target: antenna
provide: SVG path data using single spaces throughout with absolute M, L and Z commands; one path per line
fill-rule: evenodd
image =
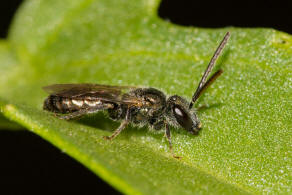
M 216 50 L 208 65 L 194 94 L 190 103 L 189 108 L 190 109 L 191 109 L 193 105 L 200 96 L 204 90 L 212 84 L 223 72 L 221 69 L 214 73 L 206 83 L 206 80 L 208 76 L 212 70 L 214 66 L 217 59 L 222 51 L 228 40 L 230 36 L 230 32 L 227 32 L 224 37 L 220 44 Z

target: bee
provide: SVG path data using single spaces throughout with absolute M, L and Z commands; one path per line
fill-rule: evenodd
M 220 69 L 216 72 L 207 80 L 208 76 L 212 70 L 218 57 L 226 44 L 230 36 L 228 31 L 216 50 L 207 67 L 190 102 L 181 96 L 175 95 L 168 97 L 160 90 L 153 88 L 142 88 L 130 86 L 115 86 L 95 84 L 54 84 L 42 88 L 50 94 L 45 100 L 43 105 L 43 109 L 52 112 L 61 119 L 69 120 L 78 118 L 87 114 L 94 113 L 101 111 L 107 111 L 110 119 L 122 121 L 120 125 L 111 136 L 103 136 L 107 140 L 112 140 L 126 128 L 128 124 L 147 125 L 156 130 L 164 129 L 169 145 L 169 149 L 174 158 L 180 158 L 173 153 L 170 130 L 170 126 L 184 129 L 191 134 L 197 135 L 202 126 L 200 121 L 197 116 L 196 112 L 192 109 L 193 105 L 205 90 L 224 72 Z

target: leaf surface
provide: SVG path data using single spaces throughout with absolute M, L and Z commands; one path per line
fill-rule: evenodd
M 1 111 L 5 116 L 41 136 L 80 162 L 121 191 L 130 194 L 192 194 L 196 193 L 209 194 L 288 193 L 291 189 L 291 132 L 291 115 L 292 40 L 291 36 L 271 29 L 241 29 L 237 28 L 213 29 L 204 29 L 174 25 L 157 17 L 158 1 L 144 0 L 121 1 L 115 0 L 98 0 L 71 1 L 43 0 L 39 1 L 27 0 L 16 15 L 7 40 L 0 42 L 0 64 L 3 75 L 1 79 L 0 93 Z M 117 138 L 111 142 L 102 139 L 102 135 L 110 135 L 119 124 L 108 119 L 105 114 L 101 113 L 73 122 L 62 121 L 42 110 L 42 103 L 47 94 L 41 90 L 42 86 L 57 83 L 94 83 L 116 85 L 150 86 L 160 89 L 168 94 L 178 94 L 190 99 L 208 62 L 220 41 L 228 30 L 232 36 L 215 69 L 222 68 L 225 72 L 202 96 L 196 106 L 206 106 L 197 113 L 203 124 L 203 128 L 198 136 L 190 135 L 182 129 L 172 129 L 174 152 L 183 157 L 182 161 L 172 158 L 162 132 L 150 131 L 146 128 L 129 127 Z

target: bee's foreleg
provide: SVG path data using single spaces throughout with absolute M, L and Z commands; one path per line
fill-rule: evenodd
M 175 155 L 173 152 L 172 144 L 171 139 L 171 135 L 169 127 L 169 126 L 165 121 L 165 135 L 167 139 L 168 139 L 170 152 L 171 152 L 174 158 L 181 159 L 182 157 Z

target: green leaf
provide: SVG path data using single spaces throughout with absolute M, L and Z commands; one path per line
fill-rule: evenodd
M 12 73 L 12 68 L 15 63 L 15 60 L 13 56 L 10 52 L 9 44 L 6 41 L 0 40 L 0 65 L 2 77 L 1 75 L 0 79 L 0 83 L 4 84 L 3 85 L 3 86 L 7 84 L 5 82 L 8 76 L 8 74 Z M 10 120 L 6 120 L 8 119 L 4 117 L 0 111 L 0 130 L 8 130 L 6 129 L 15 130 L 19 130 L 24 128 L 22 127 L 16 123 L 15 123 Z M 0 87 L 1 89 L 2 87 L 2 86 Z
M 23 127 L 22 127 L 18 124 L 9 120 L 6 119 L 8 118 L 5 118 L 1 113 L 0 116 L 0 130 L 23 130 Z
M 41 136 L 82 163 L 98 175 L 122 192 L 130 194 L 208 194 L 289 193 L 291 189 L 291 120 L 292 36 L 269 29 L 243 29 L 239 28 L 205 29 L 178 26 L 159 19 L 156 12 L 159 2 L 154 0 L 98 0 L 71 1 L 45 0 L 36 1 L 28 0 L 22 6 L 17 14 L 10 31 L 8 40 L 0 42 L 0 67 L 3 72 L 1 79 L 0 93 L 1 111 L 7 117 Z M 119 124 L 109 120 L 102 112 L 79 121 L 68 122 L 57 119 L 51 114 L 42 110 L 42 103 L 47 94 L 41 90 L 42 86 L 55 83 L 94 83 L 120 85 L 151 86 L 162 90 L 168 94 L 178 94 L 190 99 L 208 62 L 219 42 L 228 30 L 232 37 L 217 64 L 216 68 L 222 67 L 224 74 L 203 95 L 196 106 L 207 106 L 198 113 L 204 127 L 198 136 L 190 135 L 182 129 L 172 129 L 172 137 L 175 154 L 183 156 L 182 160 L 174 159 L 169 152 L 167 143 L 162 132 L 149 131 L 147 127 L 141 128 L 129 127 L 111 143 L 102 139 L 102 135 L 110 135 Z

